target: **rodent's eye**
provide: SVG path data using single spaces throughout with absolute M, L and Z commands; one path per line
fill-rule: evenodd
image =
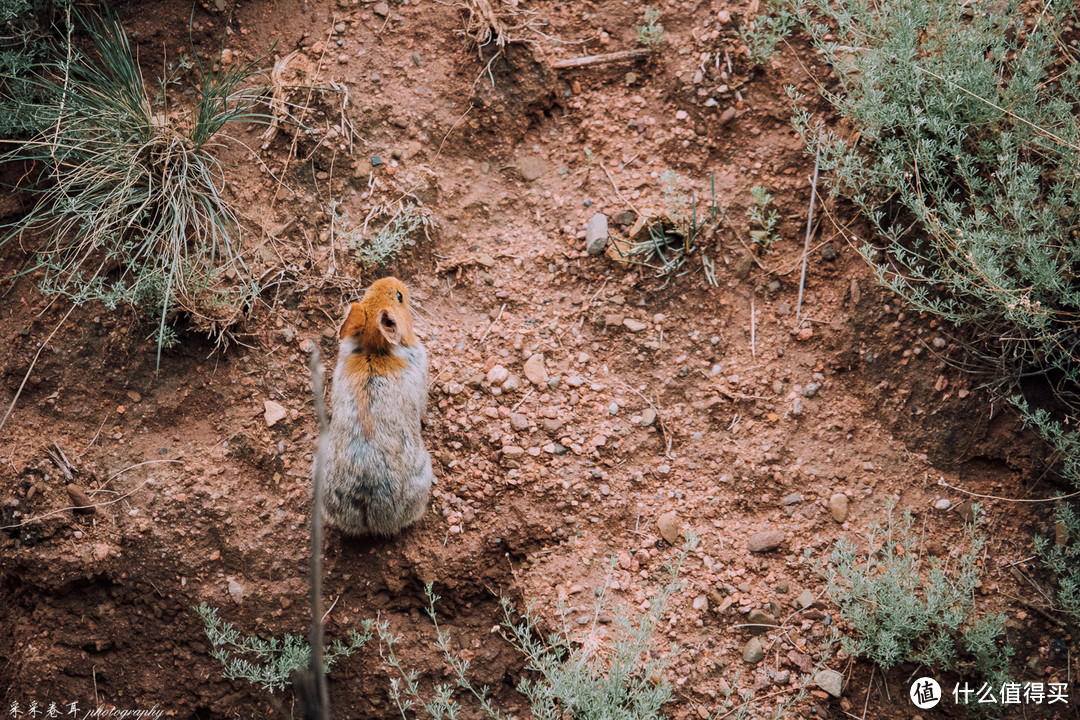
M 403 295 L 399 290 L 397 293 L 397 299 L 399 303 L 403 303 Z

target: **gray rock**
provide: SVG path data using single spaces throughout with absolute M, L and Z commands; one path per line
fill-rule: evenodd
M 809 608 L 815 601 L 815 597 L 809 590 L 805 590 L 796 598 L 796 602 L 799 607 L 803 609 Z
M 779 380 L 775 380 L 772 384 L 772 391 L 778 395 L 783 393 L 784 387 L 783 383 Z
M 829 669 L 824 669 L 816 674 L 813 681 L 815 685 L 826 692 L 833 697 L 838 698 L 842 695 L 843 685 L 843 677 L 839 672 Z
M 502 389 L 506 391 L 510 391 L 516 389 L 520 386 L 520 382 L 516 376 L 510 375 L 501 385 Z
M 729 107 L 722 112 L 720 116 L 720 124 L 725 125 L 730 122 L 735 118 L 736 114 L 736 110 L 733 106 Z
M 849 510 L 849 499 L 842 493 L 837 493 L 832 495 L 829 501 L 829 508 L 834 520 L 839 523 L 845 522 L 848 516 Z
M 600 255 L 604 250 L 608 240 L 608 217 L 603 213 L 595 213 L 588 222 L 586 228 L 586 252 L 590 255 Z
M 778 530 L 769 530 L 756 533 L 749 538 L 748 543 L 748 550 L 753 553 L 759 553 L 771 551 L 779 547 L 784 541 L 785 537 L 783 532 Z
M 647 324 L 632 318 L 626 318 L 622 323 L 630 332 L 639 332 L 647 328 Z
M 512 426 L 515 430 L 522 431 L 528 429 L 529 425 L 529 421 L 526 415 L 519 413 L 512 413 L 509 418 Z
M 655 421 L 657 416 L 656 411 L 650 407 L 643 410 L 641 417 L 642 417 L 641 424 L 644 426 L 651 426 Z
M 784 497 L 781 502 L 783 506 L 790 505 L 800 503 L 803 501 L 804 497 L 798 492 L 794 492 Z
M 821 384 L 817 382 L 812 382 L 803 387 L 802 393 L 805 397 L 810 398 L 815 397 L 821 388 Z
M 835 260 L 837 255 L 835 247 L 830 243 L 826 243 L 821 250 L 821 255 L 823 259 L 830 262 Z
M 755 664 L 762 661 L 765 657 L 765 653 L 763 645 L 759 638 L 753 637 L 745 645 L 743 651 L 743 658 L 745 662 Z
M 791 671 L 785 669 L 777 672 L 773 682 L 777 685 L 781 686 L 785 686 L 789 683 L 791 675 Z
M 381 17 L 385 17 L 389 15 L 390 9 L 388 3 L 384 1 L 376 2 L 373 8 L 373 12 L 377 15 Z

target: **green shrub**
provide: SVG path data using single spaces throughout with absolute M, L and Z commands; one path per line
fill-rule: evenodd
M 778 213 L 775 209 L 770 207 L 773 198 L 763 186 L 754 186 L 751 191 L 755 203 L 747 209 L 747 216 L 751 222 L 759 226 L 759 230 L 750 231 L 750 235 L 754 244 L 762 248 L 763 252 L 770 252 L 774 242 L 779 239 L 775 230 L 778 219 Z
M 126 302 L 158 313 L 159 358 L 167 320 L 179 310 L 188 314 L 195 328 L 222 336 L 259 290 L 240 252 L 240 223 L 224 197 L 224 168 L 212 152 L 220 130 L 230 121 L 263 119 L 252 111 L 263 91 L 240 87 L 252 74 L 251 66 L 238 66 L 203 74 L 194 107 L 182 113 L 163 105 L 153 105 L 122 26 L 112 15 L 84 17 L 73 11 L 76 24 L 84 30 L 91 44 L 87 53 L 70 45 L 54 50 L 51 62 L 27 81 L 41 99 L 27 108 L 40 131 L 0 159 L 33 162 L 37 201 L 30 212 L 11 227 L 0 243 L 30 235 L 43 238 L 25 272 L 40 272 L 43 292 L 65 295 L 77 303 L 98 300 L 111 307 Z
M 977 619 L 973 593 L 980 583 L 979 559 L 986 540 L 976 529 L 978 509 L 975 505 L 976 521 L 969 526 L 969 547 L 957 557 L 949 559 L 947 568 L 937 557 L 926 560 L 912 531 L 912 516 L 905 511 L 903 524 L 896 525 L 890 503 L 886 525 L 872 524 L 864 557 L 850 540 L 841 537 L 832 550 L 830 571 L 817 567 L 828 579 L 828 594 L 855 635 L 841 638 L 845 652 L 869 659 L 887 670 L 900 663 L 913 663 L 946 671 L 957 670 L 963 658 L 971 658 L 975 672 L 996 687 L 1006 678 L 1011 648 L 997 648 L 996 640 L 1003 634 L 1005 617 L 997 613 Z
M 66 0 L 0 0 L 0 139 L 23 139 L 31 136 L 42 128 L 37 122 L 38 116 L 30 110 L 41 97 L 34 84 L 28 81 L 42 61 L 48 56 L 53 25 L 63 10 L 65 19 L 63 30 L 70 33 L 71 27 L 66 21 L 70 3 Z
M 635 26 L 637 42 L 647 49 L 654 50 L 664 43 L 666 35 L 663 25 L 658 22 L 662 12 L 650 7 L 646 7 L 644 15 L 644 24 Z
M 810 146 L 821 146 L 821 167 L 834 171 L 834 191 L 848 195 L 870 220 L 884 252 L 869 243 L 861 249 L 881 281 L 918 310 L 936 315 L 955 327 L 967 342 L 975 363 L 998 395 L 1011 397 L 1027 424 L 1042 434 L 1062 462 L 1065 477 L 1080 488 L 1080 441 L 1074 429 L 1080 394 L 1080 187 L 1076 181 L 1080 152 L 1080 68 L 1076 50 L 1060 39 L 1062 24 L 1075 19 L 1075 3 L 1051 0 L 1036 17 L 1027 16 L 1013 2 L 993 10 L 945 0 L 862 2 L 813 0 L 797 14 L 839 79 L 839 90 L 825 96 L 858 130 L 858 146 L 813 124 L 807 112 L 799 111 L 794 122 Z M 1069 530 L 1065 546 L 1038 541 L 1039 555 L 1058 576 L 1060 606 L 1078 621 L 1080 570 L 1071 560 L 1080 557 L 1079 528 L 1074 510 L 1063 506 L 1057 519 Z
M 749 58 L 754 65 L 762 65 L 768 62 L 776 52 L 776 45 L 789 34 L 796 22 L 795 15 L 790 8 L 788 0 L 768 0 L 766 12 L 762 13 L 739 28 L 739 34 L 747 48 Z
M 664 716 L 660 707 L 672 697 L 671 687 L 661 678 L 675 653 L 674 646 L 666 658 L 653 653 L 653 635 L 664 613 L 668 598 L 678 589 L 678 573 L 687 554 L 698 542 L 692 536 L 677 560 L 670 565 L 670 580 L 650 602 L 650 607 L 635 624 L 617 610 L 609 646 L 577 643 L 565 626 L 544 638 L 539 635 L 537 618 L 528 610 L 519 616 L 508 602 L 504 601 L 502 630 L 527 659 L 526 669 L 535 675 L 521 679 L 518 689 L 528 700 L 532 717 L 542 720 L 659 720 Z M 377 627 L 385 648 L 384 658 L 399 676 L 392 681 L 391 696 L 401 712 L 422 707 L 431 718 L 454 718 L 461 707 L 454 699 L 454 686 L 437 684 L 430 699 L 425 699 L 417 681 L 417 672 L 406 670 L 393 650 L 398 639 L 390 634 L 385 623 Z M 501 720 L 507 717 L 493 704 L 487 688 L 476 689 L 468 679 L 468 663 L 453 651 L 449 636 L 439 627 L 434 605 L 438 598 L 427 585 L 428 614 L 435 625 L 437 644 L 452 672 L 455 685 L 470 694 L 488 718 Z M 602 594 L 596 604 L 592 621 L 594 628 L 605 604 Z
M 217 610 L 204 603 L 195 608 L 204 623 L 204 630 L 211 644 L 211 656 L 220 662 L 224 668 L 223 675 L 226 679 L 241 679 L 271 692 L 290 686 L 293 671 L 307 668 L 310 664 L 310 646 L 304 637 L 288 634 L 281 638 L 273 637 L 267 640 L 255 637 L 243 637 L 231 624 L 220 619 Z M 349 631 L 348 642 L 334 641 L 327 646 L 324 656 L 324 666 L 327 672 L 340 658 L 351 656 L 372 637 L 373 621 L 364 621 L 361 631 Z
M 395 257 L 405 246 L 415 244 L 416 231 L 427 226 L 428 220 L 410 201 L 400 205 L 394 213 L 388 213 L 389 217 L 378 231 L 369 236 L 366 221 L 362 227 L 355 226 L 346 212 L 337 212 L 339 201 L 332 201 L 331 206 L 332 221 L 335 233 L 340 236 L 366 266 L 375 267 L 385 264 Z

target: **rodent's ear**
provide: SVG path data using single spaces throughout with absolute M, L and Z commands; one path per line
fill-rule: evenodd
M 402 337 L 401 330 L 395 318 L 385 309 L 379 309 L 377 317 L 377 326 L 380 332 L 389 344 L 393 346 L 400 344 Z
M 357 334 L 363 327 L 365 314 L 361 305 L 355 302 L 350 305 L 349 312 L 340 329 L 339 338 L 343 340 L 347 337 Z

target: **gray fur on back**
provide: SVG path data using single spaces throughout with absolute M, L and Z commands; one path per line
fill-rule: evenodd
M 430 456 L 424 447 L 421 435 L 421 418 L 426 407 L 428 360 L 423 345 L 397 345 L 392 352 L 406 361 L 407 367 L 396 377 L 370 376 L 367 395 L 370 399 L 370 413 L 375 422 L 372 438 L 366 437 L 358 415 L 356 391 L 343 371 L 350 347 L 344 344 L 335 372 L 332 393 L 333 416 L 330 423 L 331 455 L 328 461 L 324 507 L 330 522 L 351 534 L 393 535 L 419 519 L 425 511 L 433 479 Z

